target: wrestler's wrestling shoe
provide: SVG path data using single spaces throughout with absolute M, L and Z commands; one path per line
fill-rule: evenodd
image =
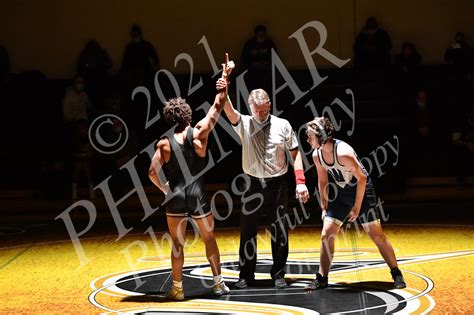
M 328 277 L 323 277 L 320 273 L 316 273 L 316 279 L 314 280 L 309 284 L 305 287 L 305 290 L 314 290 L 326 288 L 328 287 Z
M 406 284 L 404 280 L 404 278 L 401 272 L 398 268 L 394 268 L 392 269 L 391 270 L 391 274 L 394 281 L 394 288 L 399 289 L 401 289 L 406 288 Z
M 228 294 L 230 291 L 230 290 L 226 285 L 224 281 L 222 281 L 214 285 L 213 290 L 214 294 L 218 296 L 220 296 Z
M 167 299 L 177 301 L 182 301 L 186 298 L 184 298 L 184 293 L 182 288 L 178 288 L 174 286 L 172 286 L 170 290 L 166 296 Z

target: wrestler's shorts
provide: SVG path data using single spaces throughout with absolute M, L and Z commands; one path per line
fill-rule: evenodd
M 330 220 L 341 226 L 348 216 L 355 202 L 357 185 L 355 183 L 351 183 L 342 188 L 336 185 L 331 185 L 334 189 L 330 192 L 327 211 L 325 220 Z M 374 187 L 370 178 L 368 178 L 366 188 L 359 215 L 357 219 L 358 223 L 365 225 L 375 223 L 380 223 L 380 211 L 377 205 L 377 199 L 375 193 Z
M 205 193 L 198 196 L 191 196 L 184 194 L 177 193 L 171 200 L 167 202 L 166 207 L 166 215 L 174 217 L 185 217 L 189 216 L 195 219 L 199 219 L 204 218 L 212 214 L 211 208 L 207 199 L 207 195 Z

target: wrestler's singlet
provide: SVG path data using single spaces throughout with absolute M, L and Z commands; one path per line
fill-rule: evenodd
M 167 137 L 170 144 L 170 160 L 164 165 L 164 169 L 166 177 L 169 181 L 170 191 L 172 198 L 167 204 L 168 208 L 168 213 L 182 214 L 190 212 L 191 215 L 197 215 L 209 211 L 209 206 L 207 200 L 207 196 L 204 189 L 204 182 L 203 177 L 201 173 L 205 166 L 205 157 L 201 157 L 196 154 L 193 144 L 193 128 L 189 127 L 186 133 L 186 138 L 183 144 L 178 143 L 174 136 Z M 201 175 L 197 178 L 196 175 Z

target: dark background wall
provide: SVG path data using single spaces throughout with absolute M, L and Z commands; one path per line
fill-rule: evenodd
M 367 17 L 376 16 L 381 26 L 391 34 L 394 45 L 392 53 L 399 52 L 402 41 L 414 41 L 427 64 L 442 63 L 446 46 L 452 42 L 454 33 L 460 30 L 468 31 L 474 29 L 474 2 L 469 0 L 418 0 L 383 1 L 367 0 L 261 1 L 244 0 L 236 2 L 209 1 L 103 0 L 64 1 L 54 0 L 2 0 L 0 14 L 0 43 L 9 49 L 13 73 L 29 69 L 38 69 L 50 78 L 67 78 L 73 76 L 79 53 L 89 39 L 96 38 L 110 54 L 115 70 L 120 66 L 123 50 L 129 39 L 128 31 L 132 23 L 138 23 L 143 27 L 145 38 L 154 44 L 162 61 L 162 67 L 177 73 L 186 73 L 190 69 L 183 63 L 174 70 L 174 59 L 179 53 L 186 52 L 192 56 L 195 63 L 196 71 L 205 72 L 212 70 L 202 46 L 197 44 L 205 34 L 215 56 L 222 56 L 225 50 L 238 57 L 245 40 L 252 35 L 254 26 L 259 23 L 266 24 L 270 35 L 276 43 L 281 57 L 289 69 L 305 68 L 304 60 L 294 39 L 288 39 L 289 35 L 307 22 L 313 20 L 321 21 L 329 31 L 326 48 L 342 59 L 351 58 L 354 37 L 361 29 Z M 315 60 L 319 66 L 331 66 L 323 58 Z

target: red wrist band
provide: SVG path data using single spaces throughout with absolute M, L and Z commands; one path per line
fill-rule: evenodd
M 304 170 L 300 169 L 298 169 L 294 171 L 296 182 L 296 184 L 305 184 L 305 181 Z

